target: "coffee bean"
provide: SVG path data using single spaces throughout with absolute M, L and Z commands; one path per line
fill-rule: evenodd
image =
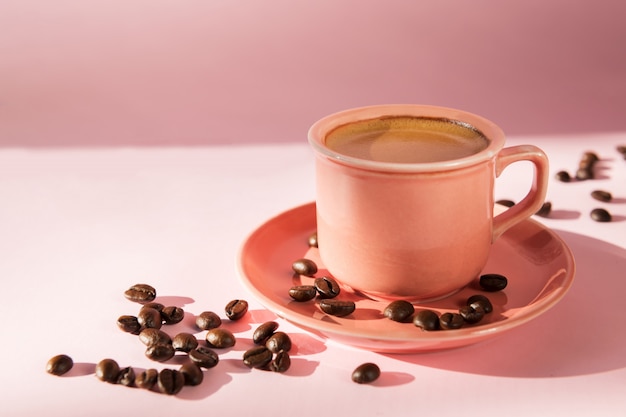
M 440 325 L 441 328 L 447 330 L 458 329 L 462 327 L 465 321 L 461 315 L 457 313 L 452 313 L 448 312 L 442 314 L 439 319 Z
M 206 337 L 206 341 L 209 346 L 216 348 L 228 348 L 234 346 L 236 342 L 236 339 L 232 332 L 224 328 L 215 328 L 207 331 Z
M 487 314 L 492 312 L 493 308 L 492 304 L 489 299 L 485 296 L 481 294 L 476 294 L 469 297 L 466 302 L 466 305 L 476 307 L 474 306 L 479 305 L 484 311 Z
M 346 316 L 354 312 L 356 306 L 354 302 L 350 301 L 344 301 L 333 299 L 328 299 L 320 301 L 319 305 L 322 311 L 327 314 L 335 316 L 340 317 Z
M 316 264 L 311 260 L 304 258 L 293 261 L 292 268 L 294 272 L 300 275 L 308 276 L 312 277 L 316 273 L 318 269 Z
M 168 306 L 164 307 L 160 313 L 161 314 L 161 318 L 165 323 L 169 325 L 178 323 L 182 321 L 184 317 L 184 311 L 182 308 L 174 306 Z
M 222 322 L 220 317 L 215 313 L 211 311 L 206 311 L 199 314 L 196 318 L 195 323 L 198 328 L 202 330 L 207 330 L 221 326 Z
M 421 328 L 426 331 L 432 331 L 440 329 L 440 323 L 438 314 L 434 311 L 426 309 L 417 312 L 414 317 L 413 322 L 414 325 Z
M 610 192 L 602 190 L 595 190 L 591 192 L 591 196 L 595 199 L 599 201 L 606 202 L 610 202 L 612 199 L 612 195 Z
M 138 334 L 141 329 L 141 324 L 139 324 L 137 316 L 127 315 L 121 315 L 117 320 L 117 324 L 120 329 L 125 332 L 133 334 Z
M 172 340 L 170 336 L 166 333 L 158 329 L 152 328 L 147 328 L 142 330 L 139 334 L 139 339 L 143 344 L 147 346 L 151 346 L 157 344 L 171 344 Z
M 198 341 L 196 337 L 192 334 L 184 332 L 176 334 L 172 340 L 172 344 L 173 348 L 177 351 L 187 352 L 187 353 L 194 349 L 198 347 Z
M 230 320 L 235 321 L 241 319 L 245 315 L 248 310 L 248 302 L 244 300 L 237 299 L 231 301 L 226 305 L 225 310 L 226 315 Z
M 271 361 L 273 357 L 272 353 L 267 347 L 263 346 L 256 346 L 244 352 L 243 356 L 243 360 L 244 364 L 250 368 L 256 368 L 261 369 L 266 368 Z
M 365 384 L 373 382 L 379 378 L 381 373 L 380 368 L 376 364 L 372 363 L 365 363 L 358 366 L 353 372 L 351 377 L 353 381 L 359 384 Z
M 276 353 L 280 351 L 288 352 L 292 348 L 292 343 L 290 338 L 285 332 L 278 331 L 271 335 L 267 340 L 265 345 L 272 353 Z
M 110 383 L 117 383 L 117 379 L 120 371 L 120 367 L 116 361 L 112 359 L 103 359 L 96 365 L 95 369 L 95 373 L 96 377 L 102 381 Z
M 217 353 L 211 349 L 203 346 L 198 346 L 197 348 L 189 352 L 189 358 L 197 365 L 203 368 L 207 368 L 207 369 L 215 367 L 219 362 L 219 357 Z
M 593 170 L 589 167 L 581 167 L 583 168 L 579 168 L 576 172 L 576 179 L 581 180 L 586 180 L 593 179 Z
M 176 370 L 170 369 L 164 369 L 159 372 L 157 380 L 157 384 L 160 392 L 169 395 L 174 395 L 180 392 L 185 384 L 185 379 L 182 373 Z
M 313 233 L 313 234 L 309 236 L 308 240 L 308 244 L 310 247 L 314 247 L 317 248 L 318 246 L 318 244 L 317 233 Z
M 194 386 L 200 385 L 203 380 L 204 374 L 200 367 L 195 363 L 192 360 L 183 364 L 179 370 L 179 372 L 184 376 L 185 385 Z
M 314 285 L 320 297 L 328 299 L 336 297 L 340 293 L 340 289 L 339 285 L 336 280 L 327 276 L 323 276 L 325 277 L 315 278 Z
M 477 303 L 477 304 L 470 305 L 464 306 L 460 308 L 459 313 L 466 323 L 473 324 L 480 322 L 485 316 L 485 312 L 481 305 Z
M 252 339 L 254 344 L 259 345 L 264 345 L 269 337 L 274 333 L 279 326 L 277 322 L 273 321 L 269 321 L 264 323 L 257 327 L 253 334 Z
M 496 201 L 496 204 L 498 204 L 509 208 L 515 205 L 515 202 L 511 200 L 507 199 L 501 199 Z
M 315 286 L 309 285 L 301 285 L 297 286 L 289 288 L 289 293 L 290 297 L 296 301 L 303 302 L 311 300 L 317 295 L 317 290 Z
M 135 385 L 139 388 L 150 390 L 155 384 L 157 380 L 158 376 L 158 371 L 155 369 L 148 369 L 138 374 L 135 378 Z
M 162 326 L 162 319 L 161 314 L 159 311 L 152 308 L 142 308 L 139 312 L 137 318 L 139 323 L 142 327 L 149 328 L 153 328 L 160 329 Z
M 556 179 L 561 182 L 569 182 L 571 181 L 571 177 L 569 173 L 566 171 L 558 171 L 555 176 Z
M 157 343 L 146 347 L 145 355 L 148 359 L 159 362 L 164 362 L 172 358 L 175 354 L 175 350 L 171 344 L 161 343 Z
M 596 153 L 591 151 L 586 151 L 581 158 L 581 163 L 590 164 L 592 165 L 599 161 L 599 157 Z
M 508 282 L 507 278 L 500 274 L 485 274 L 479 277 L 479 284 L 482 289 L 489 292 L 494 292 L 503 290 L 507 286 Z
M 275 372 L 284 373 L 290 368 L 291 364 L 291 360 L 289 354 L 285 351 L 280 351 L 276 353 L 276 354 L 273 360 L 269 364 L 269 369 Z
M 616 145 L 616 149 L 619 153 L 623 154 L 626 154 L 626 145 L 618 145 L 617 147 Z
M 166 307 L 162 304 L 157 302 L 152 301 L 154 302 L 149 302 L 142 305 L 142 308 L 152 308 L 160 312 Z
M 128 387 L 134 386 L 135 382 L 135 373 L 132 367 L 128 367 L 121 369 L 118 375 L 117 379 L 117 383 L 124 386 L 130 386 Z
M 591 211 L 590 216 L 594 221 L 601 222 L 611 222 L 612 218 L 611 214 L 606 210 L 602 208 L 596 208 Z
M 540 209 L 535 214 L 543 217 L 548 217 L 552 209 L 552 205 L 551 202 L 544 202 Z
M 147 284 L 135 284 L 125 291 L 124 295 L 128 300 L 142 304 L 153 301 L 156 297 L 156 292 L 155 288 Z
M 410 321 L 411 317 L 415 310 L 414 306 L 409 302 L 405 300 L 395 300 L 388 304 L 383 311 L 383 315 L 393 321 L 400 322 L 406 322 Z
M 64 374 L 71 370 L 73 366 L 73 362 L 72 358 L 65 354 L 61 354 L 53 357 L 47 362 L 45 371 L 53 375 L 59 376 Z

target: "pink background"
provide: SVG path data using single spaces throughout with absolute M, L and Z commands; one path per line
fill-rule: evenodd
M 280 0 L 134 0 L 56 0 L 0 1 L 0 146 L 198 145 L 224 143 L 279 142 L 302 142 L 309 126 L 320 117 L 345 108 L 380 103 L 426 103 L 461 108 L 494 120 L 510 135 L 624 131 L 626 127 L 626 24 L 626 3 L 620 0 L 426 1 L 404 0 L 317 1 L 303 2 Z

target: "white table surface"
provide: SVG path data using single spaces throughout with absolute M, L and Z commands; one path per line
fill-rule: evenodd
M 194 147 L 184 148 L 0 149 L 0 262 L 3 372 L 1 416 L 63 415 L 68 416 L 155 415 L 316 415 L 329 412 L 340 415 L 508 415 L 622 416 L 626 414 L 626 334 L 623 330 L 626 259 L 626 163 L 614 148 L 626 142 L 626 133 L 596 135 L 512 137 L 507 144 L 532 143 L 544 148 L 551 161 L 551 175 L 562 168 L 573 173 L 584 150 L 594 150 L 601 158 L 597 179 L 566 184 L 551 180 L 547 199 L 553 204 L 552 218 L 534 218 L 559 234 L 574 252 L 578 270 L 573 287 L 561 302 L 539 318 L 492 340 L 459 349 L 430 353 L 386 355 L 360 350 L 316 337 L 279 318 L 281 329 L 291 334 L 295 345 L 292 367 L 284 375 L 247 369 L 241 365 L 241 356 L 257 323 L 277 318 L 257 302 L 238 281 L 236 263 L 239 248 L 249 233 L 272 216 L 314 199 L 313 155 L 306 144 Z M 141 342 L 119 330 L 114 321 L 122 314 L 133 314 L 138 307 L 122 297 L 125 289 L 140 281 L 156 286 L 161 303 L 182 306 L 188 314 L 180 326 L 190 328 L 194 315 L 205 310 L 221 311 L 229 300 L 242 297 L 251 303 L 248 319 L 229 326 L 244 343 L 223 353 L 217 367 L 205 372 L 204 382 L 173 397 L 102 383 L 92 374 L 96 362 L 110 356 L 123 366 L 148 367 L 155 365 L 144 357 Z M 498 183 L 496 198 L 518 199 L 528 188 L 526 165 L 508 168 Z M 353 368 L 367 360 L 379 364 L 383 376 L 372 385 L 358 385 L 349 380 Z M 44 372 L 47 360 L 60 352 L 72 356 L 77 365 L 66 375 L 58 378 Z M 588 217 L 594 207 L 605 207 L 615 216 L 612 223 L 596 223 Z M 613 192 L 614 202 L 601 204 L 588 195 L 595 188 Z

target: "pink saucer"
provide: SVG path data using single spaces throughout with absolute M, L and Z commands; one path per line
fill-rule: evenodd
M 456 330 L 424 331 L 410 323 L 398 323 L 385 318 L 382 313 L 388 302 L 372 300 L 343 290 L 337 299 L 355 300 L 357 310 L 345 317 L 336 317 L 325 314 L 319 308 L 317 299 L 306 302 L 294 302 L 287 292 L 292 286 L 311 282 L 310 278 L 295 278 L 291 269 L 294 260 L 305 257 L 314 260 L 322 271 L 318 275 L 325 272 L 317 250 L 308 246 L 308 238 L 316 229 L 315 204 L 311 203 L 287 211 L 269 220 L 250 235 L 242 247 L 239 258 L 240 277 L 243 283 L 264 306 L 279 316 L 304 329 L 341 343 L 378 352 L 416 352 L 452 348 L 472 344 L 495 336 L 521 325 L 542 314 L 561 300 L 573 282 L 575 267 L 572 253 L 559 236 L 534 220 L 527 220 L 512 228 L 499 238 L 493 246 L 488 263 L 483 272 L 504 274 L 509 280 L 508 288 L 496 293 L 482 292 L 475 283 L 444 299 L 416 305 L 416 309 L 428 308 L 440 312 L 456 312 L 471 294 L 482 293 L 491 300 L 494 310 L 479 323 Z

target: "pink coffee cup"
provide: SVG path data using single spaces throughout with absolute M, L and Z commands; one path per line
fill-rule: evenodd
M 382 105 L 347 110 L 322 118 L 309 129 L 308 138 L 316 157 L 316 190 L 317 230 L 320 255 L 325 267 L 344 287 L 376 299 L 404 299 L 412 301 L 424 301 L 444 297 L 459 290 L 477 278 L 487 262 L 491 245 L 504 231 L 537 212 L 542 205 L 546 194 L 548 179 L 548 160 L 543 151 L 531 144 L 504 148 L 505 136 L 501 129 L 493 123 L 479 116 L 459 110 L 432 106 L 412 105 Z M 535 167 L 529 193 L 512 208 L 494 216 L 494 182 L 508 164 L 522 160 L 531 162 Z M 430 141 L 434 129 L 436 137 L 441 130 L 445 136 L 461 136 L 463 155 L 440 160 L 439 151 L 449 144 Z M 399 149 L 386 151 L 387 144 L 403 135 L 408 136 Z M 373 142 L 351 142 L 351 135 L 369 137 Z M 412 150 L 412 140 L 426 143 L 427 149 Z M 377 160 L 380 148 L 384 159 Z M 350 145 L 346 149 L 339 147 L 342 143 Z M 476 150 L 471 143 L 480 145 Z

